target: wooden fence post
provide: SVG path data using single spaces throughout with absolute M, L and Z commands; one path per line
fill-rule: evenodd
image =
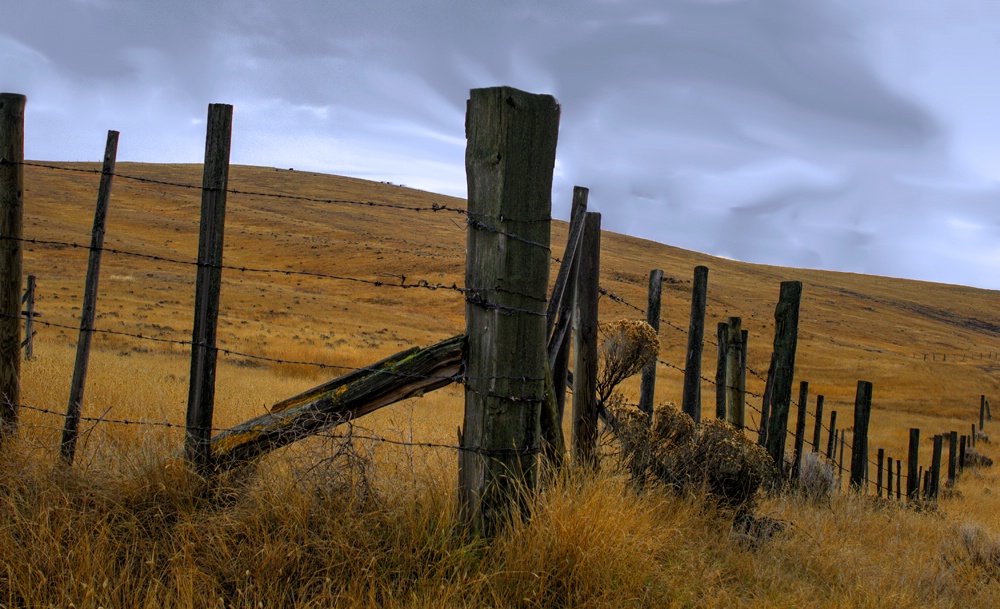
M 792 480 L 798 480 L 800 471 L 805 438 L 806 418 L 807 414 L 808 392 L 808 382 L 801 380 L 800 385 L 799 398 L 797 410 L 797 416 L 792 471 Z
M 60 450 L 61 456 L 67 464 L 72 464 L 74 459 L 89 361 L 96 307 L 101 260 L 105 233 L 105 227 L 115 169 L 119 133 L 112 130 L 108 132 L 98 195 L 93 223 L 87 271 L 75 362 Z
M 3 241 L 0 245 L 0 441 L 16 432 L 20 399 L 20 363 L 21 359 L 20 312 L 22 280 L 23 194 L 24 190 L 23 169 L 25 96 L 11 93 L 0 93 L 0 237 Z
M 883 470 L 885 463 L 885 452 L 883 448 L 878 448 L 877 455 L 877 495 L 880 499 L 882 497 L 883 479 Z
M 943 439 L 943 435 L 935 435 L 933 441 L 932 472 L 930 498 L 937 499 L 940 485 L 942 461 Z
M 599 413 L 596 392 L 598 368 L 598 315 L 601 227 L 601 213 L 588 212 L 585 219 L 577 289 L 574 339 L 573 410 L 573 430 L 572 445 L 575 460 L 586 467 L 596 467 L 597 434 Z
M 210 447 L 214 406 L 216 363 L 216 335 L 221 283 L 221 271 L 232 124 L 233 106 L 222 104 L 209 104 L 203 178 L 198 260 L 188 403 L 186 419 L 185 457 L 195 471 L 207 473 L 211 460 Z
M 825 399 L 823 395 L 818 395 L 815 416 L 815 420 L 813 432 L 812 451 L 814 453 L 818 453 L 821 440 L 822 423 L 822 419 L 824 412 L 824 403 Z
M 533 95 L 507 87 L 471 90 L 466 114 L 468 205 L 466 284 L 466 379 L 464 423 L 460 441 L 458 490 L 461 519 L 476 534 L 493 535 L 513 509 L 523 512 L 525 506 L 515 498 L 534 488 L 537 480 L 541 409 L 545 398 L 545 378 L 549 363 L 546 351 L 546 301 L 550 264 L 551 192 L 560 109 L 555 99 L 547 95 Z
M 697 266 L 694 271 L 690 323 L 689 328 L 682 401 L 682 411 L 691 416 L 695 423 L 699 423 L 701 418 L 701 379 L 702 359 L 707 296 L 708 268 L 704 266 Z
M 589 193 L 587 188 L 574 186 L 568 241 L 566 248 L 546 315 L 546 328 L 548 339 L 547 351 L 555 395 L 555 411 L 551 417 L 543 415 L 541 419 L 541 432 L 547 448 L 546 455 L 552 463 L 558 466 L 563 462 L 565 447 L 562 425 L 565 413 L 565 402 L 571 342 L 567 335 L 571 334 L 577 282 L 577 271 L 579 267 L 580 244 Z M 554 302 L 557 297 L 559 302 Z
M 887 465 L 886 469 L 887 473 L 887 478 L 886 497 L 891 500 L 893 496 L 893 463 L 894 459 L 891 457 L 887 457 Z
M 976 436 L 977 436 L 975 423 L 971 423 L 971 447 L 975 448 L 976 444 Z
M 726 364 L 726 374 L 725 378 L 727 402 L 727 410 L 732 412 L 732 422 L 737 429 L 743 430 L 745 426 L 745 377 L 741 385 L 741 371 L 745 364 L 745 354 L 743 350 L 743 334 L 740 317 L 728 317 L 728 342 Z
M 717 326 L 717 367 L 715 380 L 716 390 L 716 418 L 733 423 L 732 412 L 727 409 L 727 396 L 726 385 L 729 339 L 729 325 L 725 322 L 719 322 Z
M 651 270 L 649 278 L 647 313 L 647 322 L 659 335 L 663 270 Z M 639 409 L 651 419 L 653 412 L 655 392 L 656 375 L 658 362 L 657 358 L 645 365 L 642 371 L 640 391 Z
M 839 476 L 842 478 L 845 469 L 843 465 L 845 448 L 846 430 L 841 430 L 839 438 L 839 449 L 838 468 Z
M 920 429 L 911 427 L 909 439 L 907 469 L 907 484 L 906 491 L 907 499 L 912 501 L 918 498 L 920 481 L 918 472 L 919 468 L 919 445 Z
M 966 458 L 966 454 L 968 446 L 968 436 L 962 435 L 960 439 L 960 443 L 958 465 L 958 469 L 960 473 L 965 471 L 964 470 Z
M 761 420 L 758 432 L 758 443 L 761 447 L 766 446 L 768 435 L 769 419 L 774 387 L 773 383 L 774 379 L 774 371 L 777 359 L 777 354 L 773 352 L 771 358 L 765 384 L 765 388 L 762 399 L 761 410 Z
M 896 461 L 896 497 L 897 501 L 902 501 L 902 462 L 899 458 Z
M 33 357 L 33 338 L 37 332 L 34 329 L 34 318 L 39 315 L 35 311 L 35 302 L 36 280 L 35 275 L 27 275 L 27 284 L 22 303 L 25 307 L 23 314 L 25 317 L 25 337 L 22 343 L 24 350 L 24 359 L 29 362 Z
M 836 433 L 837 411 L 831 411 L 830 418 L 829 435 L 826 455 L 828 459 L 832 459 L 835 454 L 834 453 Z
M 784 454 L 795 361 L 799 312 L 802 289 L 802 283 L 798 281 L 781 282 L 780 297 L 775 310 L 775 326 L 774 351 L 777 355 L 774 371 L 774 384 L 766 447 L 777 467 L 784 474 Z
M 985 417 L 986 411 L 986 400 L 985 395 L 981 395 L 980 411 L 979 420 L 979 430 L 982 431 L 984 430 Z
M 854 490 L 859 491 L 863 488 L 864 481 L 868 466 L 868 431 L 872 399 L 872 383 L 858 380 L 854 413 L 854 422 L 851 467 L 851 485 Z
M 947 486 L 950 488 L 956 484 L 958 464 L 958 435 L 957 431 L 951 431 L 949 434 L 949 445 L 948 468 Z

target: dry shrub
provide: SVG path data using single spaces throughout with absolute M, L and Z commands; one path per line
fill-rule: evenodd
M 942 557 L 946 564 L 958 568 L 970 569 L 980 576 L 993 581 L 1000 581 L 1000 539 L 992 539 L 979 525 L 965 524 L 957 528 L 956 534 L 946 538 L 942 552 Z
M 838 488 L 838 482 L 836 472 L 833 465 L 818 453 L 808 452 L 803 455 L 796 487 L 806 498 L 816 502 L 829 502 Z
M 684 491 L 705 491 L 722 506 L 732 509 L 738 515 L 752 512 L 758 491 L 764 482 L 774 474 L 773 463 L 765 450 L 749 440 L 728 422 L 711 419 L 696 425 L 691 418 L 672 405 L 658 407 L 651 426 L 647 427 L 644 416 L 620 407 L 615 412 L 618 434 L 622 442 L 624 462 L 638 484 L 643 485 L 650 481 L 655 480 Z
M 974 448 L 968 448 L 966 452 L 964 466 L 967 468 L 972 468 L 993 467 L 993 460 L 985 455 L 979 452 Z
M 597 394 L 600 401 L 607 403 L 611 398 L 617 386 L 626 379 L 640 372 L 647 363 L 655 360 L 659 352 L 659 339 L 654 329 L 647 322 L 634 320 L 619 320 L 600 325 L 601 341 L 599 347 L 599 372 L 597 384 Z

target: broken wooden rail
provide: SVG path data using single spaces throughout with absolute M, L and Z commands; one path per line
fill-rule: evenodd
M 211 437 L 210 451 L 212 467 L 217 471 L 229 470 L 253 460 L 269 452 L 352 420 L 399 401 L 447 386 L 461 379 L 465 335 L 458 335 L 425 348 L 412 348 L 395 354 L 368 367 L 356 370 L 272 406 L 269 412 Z

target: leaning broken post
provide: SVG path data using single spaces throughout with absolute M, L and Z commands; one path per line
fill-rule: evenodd
M 639 410 L 645 413 L 649 419 L 653 416 L 656 376 L 658 362 L 658 358 L 654 358 L 643 367 L 640 388 Z M 647 314 L 647 322 L 659 335 L 663 270 L 651 270 L 649 278 Z

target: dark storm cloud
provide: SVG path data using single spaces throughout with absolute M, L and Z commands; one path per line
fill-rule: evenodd
M 206 103 L 220 101 L 235 104 L 233 161 L 330 171 L 464 195 L 464 107 L 469 88 L 504 84 L 556 95 L 563 108 L 554 196 L 555 214 L 566 218 L 573 184 L 590 186 L 592 208 L 602 212 L 606 228 L 705 252 L 757 262 L 847 270 L 1000 286 L 989 275 L 1000 217 L 987 202 L 997 197 L 996 179 L 967 172 L 970 157 L 992 149 L 980 139 L 968 145 L 972 112 L 918 78 L 924 59 L 880 60 L 903 41 L 919 49 L 946 49 L 925 61 L 969 62 L 952 42 L 973 40 L 964 29 L 984 18 L 985 0 L 955 0 L 963 10 L 951 29 L 939 26 L 951 15 L 897 1 L 876 4 L 791 0 L 674 1 L 624 0 L 465 2 L 455 0 L 338 2 L 212 1 L 145 2 L 32 0 L 7 6 L 0 30 L 0 56 L 21 68 L 0 76 L 0 88 L 29 93 L 29 157 L 99 159 L 104 129 L 122 130 L 121 158 L 150 161 L 199 161 Z M 962 94 L 955 70 L 942 70 L 957 98 Z M 964 276 L 951 270 L 958 260 L 971 266 Z

